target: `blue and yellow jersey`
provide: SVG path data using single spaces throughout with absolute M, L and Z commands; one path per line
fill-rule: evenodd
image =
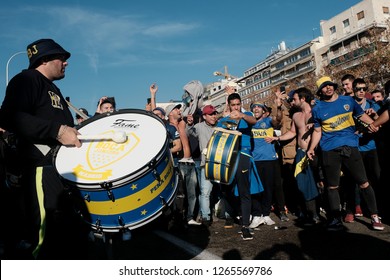
M 245 120 L 241 119 L 238 123 L 237 129 L 236 130 L 240 131 L 242 134 L 241 138 L 240 149 L 241 151 L 245 151 L 245 153 L 250 153 L 251 147 L 251 131 L 252 125 L 249 125 Z M 219 120 L 217 124 L 217 127 L 221 127 L 226 129 L 227 127 L 222 124 L 226 121 L 231 122 L 233 120 L 228 117 L 224 117 Z M 244 112 L 244 114 L 251 116 L 253 116 L 253 112 Z
M 274 137 L 274 129 L 272 125 L 272 117 L 267 117 L 267 118 L 259 120 L 252 128 L 253 147 L 252 152 L 255 161 L 259 161 L 274 160 L 278 159 L 274 144 L 268 143 L 264 140 L 267 137 Z
M 377 149 L 376 148 L 375 139 L 375 134 L 369 133 L 363 133 L 365 134 L 360 134 L 359 143 L 359 151 L 364 152 Z M 371 108 L 376 112 L 380 109 L 379 105 L 373 101 L 369 100 L 366 100 L 361 106 L 363 110 L 366 110 Z
M 343 146 L 358 147 L 358 138 L 355 127 L 354 117 L 360 117 L 364 112 L 362 108 L 356 102 L 351 96 L 338 96 L 337 100 L 330 102 L 320 101 L 312 110 L 312 114 L 314 121 L 314 127 L 322 127 L 322 136 L 320 141 L 320 145 L 323 151 L 328 151 Z

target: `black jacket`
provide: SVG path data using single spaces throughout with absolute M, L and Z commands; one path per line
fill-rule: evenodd
M 40 161 L 43 157 L 42 153 L 33 144 L 40 144 L 47 145 L 52 148 L 60 143 L 55 139 L 62 124 L 74 127 L 73 118 L 66 102 L 60 91 L 54 84 L 38 71 L 34 69 L 24 70 L 13 78 L 8 84 L 5 97 L 1 109 L 0 122 L 0 126 L 11 132 L 17 133 L 19 140 L 20 150 L 24 156 L 35 161 Z

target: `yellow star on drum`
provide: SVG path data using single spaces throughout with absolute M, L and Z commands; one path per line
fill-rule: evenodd
M 137 184 L 133 184 L 130 188 L 133 190 L 137 189 Z
M 141 215 L 146 215 L 147 211 L 148 210 L 142 210 L 141 213 Z

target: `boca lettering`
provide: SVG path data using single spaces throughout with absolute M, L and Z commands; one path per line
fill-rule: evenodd
M 124 145 L 118 145 L 117 143 L 107 142 L 100 142 L 96 144 L 96 150 L 99 151 L 113 151 L 117 152 L 124 151 L 125 148 Z

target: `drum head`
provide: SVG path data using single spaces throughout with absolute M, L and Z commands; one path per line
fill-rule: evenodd
M 95 187 L 103 182 L 114 182 L 130 176 L 138 172 L 146 166 L 163 152 L 167 144 L 167 132 L 164 123 L 157 117 L 153 114 L 143 110 L 129 109 L 106 114 L 86 120 L 77 130 L 83 135 L 104 135 L 122 131 L 126 133 L 128 139 L 123 143 L 116 143 L 110 140 L 82 140 L 82 148 L 60 146 L 57 150 L 54 157 L 54 164 L 58 172 L 63 178 L 76 184 L 80 187 L 91 188 Z

